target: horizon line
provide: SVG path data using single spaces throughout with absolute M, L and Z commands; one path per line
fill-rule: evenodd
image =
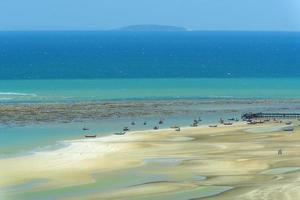
M 44 29 L 36 29 L 28 30 L 24 29 L 26 30 L 0 30 L 0 32 L 291 32 L 295 33 L 300 32 L 300 30 L 188 30 L 190 29 L 184 30 L 139 30 L 133 31 L 135 30 L 129 30 L 109 29 L 85 29 L 87 30 L 81 29 L 65 29 L 67 30 L 61 29 L 48 29 L 50 30 Z

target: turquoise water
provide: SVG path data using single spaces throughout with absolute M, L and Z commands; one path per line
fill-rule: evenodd
M 63 102 L 86 101 L 121 100 L 132 99 L 147 99 L 206 98 L 266 98 L 271 99 L 294 98 L 300 98 L 300 79 L 294 78 L 269 79 L 257 78 L 239 78 L 217 79 L 210 79 L 205 78 L 201 79 L 98 79 L 76 80 L 0 80 L 0 102 L 4 103 L 21 102 Z
M 84 122 L 62 123 L 52 123 L 30 124 L 22 126 L 15 125 L 7 126 L 6 125 L 0 126 L 0 159 L 3 158 L 16 155 L 24 155 L 38 151 L 42 151 L 60 148 L 68 144 L 67 140 L 84 138 L 84 134 L 95 134 L 99 137 L 107 136 L 120 131 L 127 125 L 132 130 L 140 130 L 151 129 L 156 126 L 159 119 L 158 115 L 150 117 L 142 117 L 133 119 L 136 123 L 134 126 L 130 125 L 132 118 L 97 120 L 98 121 L 91 120 Z M 170 126 L 175 124 L 179 126 L 189 126 L 194 116 L 186 115 L 182 116 L 174 117 L 169 117 L 166 119 L 164 124 L 160 125 L 160 128 L 169 128 Z M 203 119 L 203 123 L 216 122 L 219 116 L 211 115 Z M 232 113 L 227 113 L 222 116 L 226 118 L 232 117 Z M 89 131 L 84 131 L 81 129 L 85 126 L 89 128 Z M 143 125 L 143 121 L 147 121 L 147 125 Z
M 61 80 L 0 80 L 0 98 L 1 106 L 13 103 L 47 103 L 51 102 L 64 103 L 98 101 L 134 101 L 153 100 L 157 99 L 161 100 L 180 99 L 178 100 L 191 99 L 213 99 L 217 103 L 219 99 L 225 100 L 240 99 L 267 99 L 271 100 L 282 99 L 300 99 L 300 79 L 292 78 L 271 79 L 263 78 L 221 78 L 215 79 L 203 78 L 201 79 L 111 79 Z M 0 156 L 13 153 L 42 149 L 46 146 L 55 144 L 58 141 L 77 138 L 82 138 L 87 132 L 82 132 L 82 127 L 87 126 L 91 129 L 89 133 L 98 133 L 101 135 L 107 135 L 121 130 L 123 126 L 128 126 L 132 118 L 128 117 L 123 119 L 110 119 L 97 121 L 89 120 L 84 122 L 72 123 L 61 123 L 27 124 L 23 126 L 4 125 L 0 126 Z M 235 117 L 239 117 L 241 113 L 251 110 L 255 111 L 263 109 L 277 110 L 284 109 L 287 111 L 296 111 L 300 105 L 287 103 L 270 105 L 261 104 L 227 104 L 226 101 L 218 105 L 209 104 L 197 105 L 194 110 L 205 111 L 204 123 L 215 123 L 221 117 L 228 118 Z M 151 117 L 144 117 L 133 119 L 138 123 L 133 130 L 151 129 L 157 122 L 161 116 L 154 112 Z M 176 116 L 168 117 L 167 122 L 161 127 L 168 127 L 174 124 L 182 126 L 189 126 L 196 115 L 192 116 L 187 113 L 183 113 L 182 116 Z M 183 109 L 179 106 L 173 106 L 172 109 Z M 147 126 L 142 125 L 144 120 L 149 122 Z M 62 144 L 56 144 L 55 147 L 59 147 Z

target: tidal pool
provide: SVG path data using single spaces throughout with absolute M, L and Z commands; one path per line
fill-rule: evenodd
M 268 174 L 272 175 L 281 174 L 289 173 L 299 171 L 300 169 L 300 167 L 284 167 L 280 168 L 275 168 L 267 170 L 262 172 L 261 174 Z

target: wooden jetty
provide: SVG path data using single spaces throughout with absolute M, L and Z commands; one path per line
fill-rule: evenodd
M 259 112 L 261 113 L 246 113 L 241 116 L 242 119 L 244 120 L 248 120 L 262 118 L 272 119 L 273 118 L 293 118 L 300 119 L 300 113 L 265 113 Z

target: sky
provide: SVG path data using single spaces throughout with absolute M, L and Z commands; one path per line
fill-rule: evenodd
M 300 31 L 300 0 L 0 0 L 0 30 L 108 30 L 130 25 L 146 24 L 169 25 L 185 27 L 190 30 L 215 30 L 228 31 L 232 30 L 243 31 Z

